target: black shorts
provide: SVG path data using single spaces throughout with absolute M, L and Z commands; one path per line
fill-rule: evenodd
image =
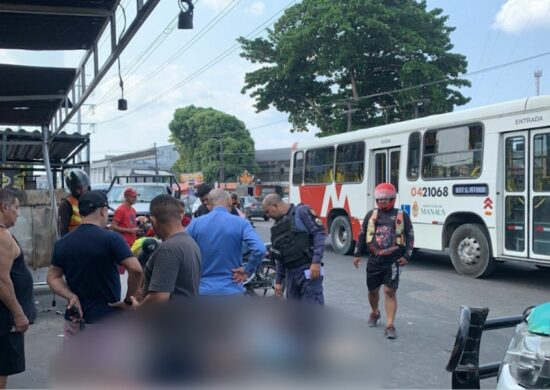
M 25 371 L 24 337 L 23 333 L 17 332 L 0 333 L 0 376 L 7 376 L 19 373 Z
M 366 283 L 369 291 L 372 291 L 377 289 L 382 285 L 395 290 L 398 288 L 399 282 L 399 274 L 400 272 L 399 265 L 395 263 L 385 266 L 381 266 L 377 264 L 371 264 L 370 261 L 367 265 Z

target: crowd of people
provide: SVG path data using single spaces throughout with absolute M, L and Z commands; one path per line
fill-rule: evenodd
M 201 205 L 191 220 L 185 215 L 182 203 L 171 195 L 159 195 L 150 202 L 150 227 L 138 218 L 132 206 L 139 195 L 130 185 L 124 192 L 124 202 L 116 209 L 109 224 L 109 202 L 104 192 L 91 190 L 86 172 L 75 169 L 67 173 L 66 182 L 71 194 L 60 203 L 58 219 L 60 238 L 55 244 L 47 279 L 51 291 L 67 300 L 64 325 L 65 340 L 69 342 L 81 332 L 100 327 L 105 320 L 128 310 L 136 311 L 148 306 L 188 299 L 198 296 L 234 298 L 239 299 L 244 293 L 243 283 L 254 273 L 266 255 L 266 246 L 241 211 L 237 198 L 224 190 L 202 185 L 197 192 Z M 263 199 L 264 211 L 275 221 L 271 228 L 271 256 L 276 261 L 275 296 L 281 297 L 285 291 L 287 299 L 324 305 L 323 281 L 324 277 L 323 257 L 326 234 L 321 220 L 309 206 L 288 204 L 277 194 L 271 193 Z M 365 216 L 352 263 L 358 268 L 361 254 L 368 254 L 367 276 L 368 298 L 372 310 L 367 321 L 370 326 L 376 326 L 381 316 L 378 306 L 380 286 L 384 286 L 386 317 L 385 336 L 391 339 L 395 338 L 396 292 L 399 280 L 399 267 L 406 265 L 412 254 L 414 237 L 411 222 L 407 215 L 394 207 L 396 192 L 391 184 L 384 183 L 375 189 L 376 207 Z M 25 265 L 22 250 L 8 230 L 17 220 L 19 203 L 15 193 L 0 188 L 0 388 L 5 387 L 8 376 L 25 370 L 23 336 L 29 325 L 33 285 L 32 277 Z M 127 287 L 123 297 L 120 273 L 127 273 Z M 156 237 L 137 241 L 139 235 Z M 140 258 L 138 244 L 147 255 Z M 248 252 L 248 261 L 243 265 L 243 255 Z

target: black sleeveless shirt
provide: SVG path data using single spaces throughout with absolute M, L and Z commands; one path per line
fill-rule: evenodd
M 24 313 L 30 321 L 34 315 L 33 279 L 31 274 L 25 263 L 23 251 L 16 240 L 15 240 L 20 249 L 20 254 L 13 262 L 10 272 L 10 277 L 13 284 L 16 297 L 17 300 L 21 306 Z M 10 331 L 14 325 L 11 313 L 1 300 L 0 303 L 0 333 L 5 333 Z

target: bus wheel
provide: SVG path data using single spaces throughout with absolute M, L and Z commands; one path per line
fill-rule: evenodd
M 351 254 L 354 249 L 354 244 L 352 230 L 349 220 L 346 216 L 339 216 L 332 222 L 330 230 L 331 244 L 334 250 L 337 254 L 346 255 Z
M 484 231 L 484 227 L 479 224 L 465 224 L 460 226 L 453 232 L 450 242 L 450 256 L 454 267 L 459 274 L 476 278 L 488 276 L 494 269 L 496 264 L 490 253 L 489 241 Z

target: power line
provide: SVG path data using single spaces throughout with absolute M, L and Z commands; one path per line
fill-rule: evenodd
M 234 0 L 226 6 L 223 10 L 212 19 L 189 41 L 160 65 L 154 69 L 127 90 L 127 94 L 130 94 L 136 90 L 142 85 L 150 80 L 160 73 L 160 72 L 193 46 L 227 16 L 242 0 Z M 96 104 L 97 106 L 114 100 L 112 99 Z
M 550 55 L 550 51 L 539 54 L 498 65 L 463 74 L 461 77 L 469 77 L 480 74 L 500 69 L 506 67 L 529 61 L 542 57 Z M 438 84 L 451 81 L 455 81 L 457 79 L 449 78 L 445 78 L 443 79 L 437 80 L 395 90 L 383 92 L 376 93 L 359 97 L 358 99 L 361 100 L 384 95 L 390 95 L 415 89 Z M 340 102 L 355 101 L 351 98 L 349 99 L 344 99 L 337 101 Z M 322 105 L 332 104 L 336 102 L 329 102 Z
M 134 109 L 124 114 L 102 121 L 96 123 L 103 124 L 111 122 L 127 116 L 140 110 L 147 106 L 155 103 L 161 100 L 185 84 L 191 81 L 220 62 L 239 48 L 240 46 L 238 43 L 231 46 L 223 52 L 221 53 L 209 62 L 184 79 L 173 86 L 165 90 L 158 95 Z M 293 0 L 265 21 L 246 36 L 247 38 L 254 37 L 264 30 L 266 25 L 271 24 L 271 21 L 287 8 L 298 0 Z
M 214 66 L 239 48 L 238 43 L 230 47 L 209 62 L 181 81 L 173 86 L 165 90 L 155 97 L 134 109 L 124 114 L 102 121 L 96 123 L 103 124 L 117 120 L 134 113 L 149 105 L 153 104 L 161 100 L 185 84 L 191 81 L 207 70 Z M 412 86 L 398 89 L 361 96 L 357 99 L 352 98 L 336 100 L 322 104 L 321 107 L 336 103 L 368 99 L 384 95 L 390 95 L 398 93 L 457 80 L 449 77 Z M 480 74 L 511 66 L 528 61 L 550 55 L 550 51 L 497 65 L 474 71 L 463 74 L 461 77 L 469 77 Z M 298 0 L 293 0 L 286 6 L 273 15 L 263 23 L 246 36 L 248 38 L 256 35 L 263 30 L 263 26 L 267 24 L 280 13 Z M 272 124 L 267 124 L 260 127 L 267 126 Z
M 289 121 L 287 119 L 284 119 L 276 121 L 261 125 L 249 128 L 249 130 L 254 130 L 266 127 L 272 126 L 279 123 L 285 122 Z
M 138 69 L 142 66 L 145 61 L 156 51 L 167 38 L 175 29 L 176 25 L 177 15 L 166 25 L 162 32 L 158 34 L 156 38 L 147 46 L 145 50 L 140 53 L 123 71 L 124 74 L 129 74 Z M 101 105 L 117 90 L 117 86 L 115 85 L 104 95 L 97 100 L 99 101 L 93 105 L 95 106 Z

